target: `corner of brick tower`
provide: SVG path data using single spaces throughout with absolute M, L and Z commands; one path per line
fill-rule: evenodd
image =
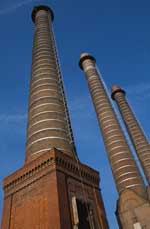
M 76 225 L 73 201 L 74 199 L 79 200 L 83 203 L 87 202 L 93 212 L 94 219 L 93 222 L 99 228 L 108 228 L 107 220 L 103 203 L 99 187 L 99 174 L 94 170 L 80 163 L 77 165 L 73 159 L 54 148 L 36 159 L 25 165 L 24 167 L 8 177 L 4 181 L 4 187 L 5 195 L 2 225 L 2 229 L 31 229 L 35 228 L 46 229 L 66 229 L 75 228 Z

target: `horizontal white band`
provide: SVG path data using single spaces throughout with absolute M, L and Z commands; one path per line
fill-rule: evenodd
M 41 132 L 47 131 L 48 130 L 61 131 L 67 134 L 67 131 L 65 129 L 59 128 L 43 128 L 45 129 L 41 129 L 32 133 L 32 134 L 28 136 L 27 140 L 28 140 L 33 136 Z
M 126 189 L 130 188 L 128 189 L 138 186 L 142 186 L 143 188 L 143 184 L 142 183 L 140 184 L 134 184 L 126 186 L 124 187 L 126 188 L 121 189 L 120 192 L 121 192 L 125 189 Z
M 96 107 L 96 110 L 99 116 L 102 117 L 103 117 L 106 112 L 108 114 L 112 112 L 112 108 L 110 107 L 111 108 L 107 107 L 103 107 L 103 109 L 102 109 L 98 107 Z
M 91 82 L 93 83 L 89 86 L 91 86 L 90 90 L 92 95 L 95 97 L 95 96 L 99 96 L 103 98 L 108 101 L 108 97 L 106 93 L 104 92 L 99 84 L 97 84 L 97 80 L 96 82 Z
M 44 48 L 43 48 L 39 50 L 36 49 L 36 51 L 34 48 L 33 52 L 33 56 L 36 57 L 41 55 L 42 54 L 46 54 L 50 55 L 50 53 L 48 49 Z
M 32 77 L 37 78 L 38 77 L 37 74 L 39 73 L 43 73 L 41 74 L 45 73 L 44 74 L 48 73 L 52 76 L 53 74 L 53 76 L 57 75 L 57 73 L 55 69 L 53 67 L 53 69 L 49 67 L 47 67 L 38 69 L 32 71 Z
M 44 58 L 49 58 L 50 60 L 50 54 L 48 54 L 50 53 L 38 56 L 33 56 L 33 60 L 32 64 L 34 64 L 34 62 L 35 62 L 38 61 L 36 62 L 44 60 Z
M 40 48 L 36 47 L 37 48 L 33 50 L 33 55 L 35 56 L 40 54 L 44 54 L 42 53 L 47 54 L 51 55 L 51 49 L 48 47 L 49 48 L 45 47 L 38 47 Z
M 56 103 L 42 103 L 38 105 L 29 109 L 30 112 L 42 106 L 49 105 L 53 105 L 57 106 L 62 107 L 62 104 Z
M 40 67 L 41 66 L 45 66 L 47 63 L 47 65 L 51 65 L 51 66 L 55 64 L 55 63 L 50 61 L 49 57 L 46 58 L 48 59 L 41 58 L 38 60 L 34 60 L 34 62 L 32 64 L 32 70 L 33 70 L 36 68 L 34 67 L 38 65 Z
M 121 154 L 126 154 L 124 155 L 130 154 L 126 151 L 122 151 L 115 153 L 111 155 L 110 156 L 111 159 L 116 156 L 120 155 Z
M 49 50 L 45 49 L 47 48 L 42 48 L 40 51 L 39 49 L 37 53 L 37 50 L 33 50 L 33 56 L 36 56 L 38 52 L 39 55 L 39 50 L 41 55 L 42 53 L 46 54 L 44 53 L 50 54 Z M 41 50 L 42 50 L 42 51 L 41 52 Z
M 65 120 L 55 119 L 45 119 L 41 120 L 37 122 L 35 122 L 35 123 L 31 125 L 29 124 L 28 130 L 29 129 L 38 124 L 42 122 L 53 121 L 58 121 L 59 122 L 66 123 L 66 121 Z
M 127 178 L 119 182 L 116 183 L 120 184 L 123 183 L 127 181 L 132 180 L 139 179 L 139 177 L 129 177 L 131 178 Z
M 55 80 L 55 82 L 58 82 L 58 80 L 55 73 L 51 71 L 41 71 L 43 72 L 39 71 L 41 72 L 34 74 L 32 71 L 32 80 L 42 79 L 42 77 L 45 78 L 42 76 L 47 76 L 50 78 L 48 79 Z
M 59 139 L 64 141 L 69 142 L 67 138 L 65 138 L 57 136 L 48 136 L 50 137 L 46 137 L 38 139 L 34 141 L 29 144 L 27 144 L 27 149 L 28 149 L 33 145 L 38 142 L 49 139 Z
M 95 106 L 99 108 L 100 106 L 103 107 L 109 107 L 111 106 L 107 103 L 109 102 L 104 100 L 106 99 L 101 99 L 99 96 L 95 98 L 94 99 Z
M 62 116 L 63 112 L 61 111 L 45 111 L 37 113 L 36 114 L 30 117 L 30 121 L 34 118 L 42 114 L 52 113 L 61 114 Z
M 116 129 L 118 129 L 114 127 L 118 127 L 118 124 L 116 123 L 111 123 L 113 124 L 109 124 L 103 127 L 103 131 L 107 130 L 106 129 L 111 127 Z
M 108 151 L 111 152 L 117 149 L 122 148 L 127 148 L 127 147 L 121 145 L 113 147 Z
M 98 101 L 102 103 L 100 104 L 106 104 L 107 103 L 108 105 L 108 99 L 104 96 L 99 93 L 100 92 L 94 92 L 96 93 L 92 92 L 93 99 L 96 104 L 96 100 L 98 103 Z M 98 94 L 97 95 L 97 93 L 98 93 Z
M 55 70 L 55 66 L 54 63 L 49 63 L 51 62 L 47 63 L 39 64 L 33 66 L 32 64 L 32 72 L 35 73 L 36 73 L 36 71 L 45 69 L 46 68 L 50 69 Z
M 31 94 L 32 92 L 33 91 L 39 87 L 46 86 L 56 86 L 54 87 L 58 88 L 58 85 L 55 83 L 42 83 L 44 84 L 40 84 L 34 87 L 33 86 L 30 92 Z
M 135 168 L 136 170 L 136 166 L 134 165 L 125 165 L 123 166 L 122 166 L 116 169 L 113 169 L 115 174 L 117 172 L 120 170 L 128 167 Z
M 91 82 L 89 81 L 92 81 L 94 79 L 98 80 L 99 83 L 98 76 L 95 74 L 91 74 L 93 75 L 87 76 L 87 78 L 89 82 L 90 85 Z
M 50 39 L 47 35 L 48 32 L 47 31 L 45 27 L 43 31 L 43 29 L 41 26 L 40 31 L 39 30 L 37 34 L 36 32 L 36 36 L 34 42 L 33 46 L 34 44 L 34 49 L 37 49 L 35 48 L 40 46 L 38 45 L 42 43 L 42 45 L 43 43 L 45 48 L 45 45 L 49 45 L 50 48 L 52 45 L 49 41 Z M 44 44 L 43 42 L 44 40 Z
M 106 114 L 109 115 L 110 115 L 110 110 L 106 110 L 108 111 L 104 111 L 102 114 L 100 113 L 97 114 L 102 117 L 103 116 L 104 118 Z
M 115 117 L 111 115 L 107 115 L 103 117 L 101 117 L 101 122 L 106 119 L 111 119 Z
M 44 33 L 42 32 L 44 31 L 41 31 L 42 28 L 43 30 L 44 25 L 45 24 L 41 25 L 35 28 L 38 29 L 36 28 L 40 29 L 40 32 L 39 30 L 37 34 L 36 32 L 36 36 L 34 42 L 34 50 L 33 48 L 34 53 L 38 50 L 42 48 L 47 48 L 47 46 L 51 54 L 51 49 L 52 45 L 50 41 L 49 43 L 50 39 L 51 38 L 45 35 L 46 29 L 46 27 Z M 40 28 L 40 26 L 43 26 L 43 27 Z M 48 31 L 47 32 L 48 34 Z
M 32 67 L 34 64 L 38 64 L 42 62 L 47 62 L 48 60 L 48 63 L 54 63 L 52 62 L 51 62 L 49 57 L 51 56 L 47 55 L 45 56 L 43 57 L 45 58 L 39 58 L 38 60 L 34 59 L 33 58 Z
M 42 89 L 37 91 L 33 93 L 30 93 L 30 99 L 32 99 L 32 95 L 33 96 L 41 92 L 48 91 L 53 91 L 59 93 L 57 89 L 53 89 L 49 88 L 50 89 Z M 61 96 L 61 95 L 60 94 L 60 96 Z
M 93 89 L 94 91 L 94 88 L 99 88 L 100 94 L 106 95 L 104 94 L 107 94 L 103 91 L 103 87 L 100 82 L 100 81 L 97 76 L 92 77 L 90 80 L 88 78 L 88 84 L 91 92 L 91 94 Z
M 112 122 L 111 123 L 114 121 L 114 117 L 110 118 L 104 121 L 101 120 L 101 124 L 104 125 L 106 124 L 107 126 L 107 122 L 108 123 Z
M 41 34 L 37 40 L 36 38 L 36 42 L 40 43 L 38 42 L 44 41 L 44 44 L 49 44 L 49 39 L 44 33 L 45 36 L 42 37 Z M 42 25 L 41 27 L 43 27 Z
M 120 137 L 120 135 L 118 134 L 113 134 L 115 135 L 111 135 L 107 137 L 106 142 L 107 142 L 111 139 L 115 137 L 121 138 Z
M 52 98 L 57 100 L 61 102 L 63 102 L 63 100 L 62 99 L 55 96 L 44 96 L 40 97 L 36 99 L 30 103 L 30 108 L 33 104 L 34 103 L 42 99 Z
M 111 108 L 110 105 L 111 104 L 105 103 L 104 104 L 99 101 L 98 100 L 95 104 L 96 106 L 96 108 L 98 111 L 99 109 L 102 115 L 103 110 L 108 109 L 109 113 Z
M 57 83 L 56 84 L 59 82 L 55 79 L 50 77 L 42 77 L 44 78 L 40 78 L 36 80 L 33 80 L 32 84 L 31 82 L 31 88 L 32 88 L 34 84 L 40 81 L 46 80 L 50 80 L 51 81 L 51 80 L 56 82 L 53 84 Z M 43 75 L 42 73 L 41 75 Z M 45 75 L 45 74 L 44 73 L 44 75 Z M 47 75 L 47 74 L 46 73 L 46 75 Z M 53 83 L 51 83 L 51 84 L 52 84 Z
M 112 166 L 113 166 L 123 161 L 126 161 L 131 160 L 132 162 L 133 159 L 129 157 L 128 158 L 124 158 L 117 160 L 113 163 L 112 162 Z
M 118 176 L 117 176 L 116 180 L 118 180 L 122 177 L 130 174 L 136 174 L 138 173 L 134 171 L 132 172 L 126 172 Z
M 92 85 L 91 90 L 92 93 L 99 92 L 101 94 L 103 94 L 102 95 L 105 99 L 106 97 L 105 93 L 102 93 L 101 88 L 99 84 L 98 86 L 96 81 L 95 84 L 96 85 Z
M 112 136 L 113 131 L 115 133 L 117 133 L 121 131 L 117 129 L 119 128 L 114 128 L 116 129 L 112 129 L 108 131 L 105 131 L 104 135 L 106 136 L 107 135 L 108 137 L 108 135 Z M 107 136 L 106 138 L 107 141 Z M 120 136 L 122 136 L 121 134 Z
M 109 100 L 109 98 L 107 98 L 107 95 L 105 95 L 102 93 L 97 89 L 96 89 L 91 92 L 92 94 L 93 100 L 96 101 L 100 101 L 102 103 L 106 103 L 104 104 L 108 103 L 110 107 L 111 105 L 111 104 Z
M 111 142 L 107 143 L 107 146 L 110 146 L 116 143 L 123 143 L 124 145 L 124 140 L 120 139 L 116 140 L 112 140 Z
M 50 58 L 50 54 L 48 51 L 47 53 L 43 52 L 44 53 L 41 52 L 39 53 L 37 53 L 33 54 L 33 62 L 32 62 L 33 64 L 35 59 L 35 61 L 43 58 L 43 57 L 47 57 Z
M 31 153 L 31 156 L 34 155 L 38 154 L 44 151 L 48 151 L 52 149 L 53 147 L 49 147 L 51 148 L 47 148 L 37 151 L 33 153 Z M 64 151 L 66 149 L 60 148 L 55 147 L 57 149 L 61 151 Z

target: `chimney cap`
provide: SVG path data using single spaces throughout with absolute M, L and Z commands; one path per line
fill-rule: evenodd
M 95 62 L 93 63 L 96 63 L 96 59 L 91 55 L 88 53 L 82 53 L 80 56 L 79 67 L 83 70 L 82 64 L 85 60 L 89 59 L 93 61 Z
M 38 5 L 40 6 L 36 6 L 33 8 L 32 15 L 32 21 L 35 22 L 35 17 L 38 11 L 40 10 L 44 10 L 48 12 L 50 12 L 51 18 L 53 22 L 54 18 L 54 14 L 53 11 L 50 7 L 43 5 Z
M 112 87 L 112 92 L 111 97 L 114 101 L 115 99 L 115 94 L 119 92 L 124 94 L 125 96 L 126 94 L 126 93 L 120 86 L 116 85 Z

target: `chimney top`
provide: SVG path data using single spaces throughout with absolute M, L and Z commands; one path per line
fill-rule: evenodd
M 125 96 L 126 92 L 119 86 L 116 85 L 112 87 L 112 92 L 111 97 L 114 101 L 115 99 L 115 94 L 119 92 L 124 94 Z
M 83 70 L 82 64 L 85 60 L 89 59 L 93 61 L 95 64 L 96 60 L 93 56 L 88 53 L 82 53 L 80 56 L 79 67 Z
M 36 5 L 33 9 L 32 14 L 32 21 L 35 22 L 35 18 L 36 14 L 39 10 L 44 10 L 48 12 L 50 12 L 51 18 L 53 22 L 54 18 L 54 14 L 51 8 L 47 6 L 41 5 L 37 6 Z

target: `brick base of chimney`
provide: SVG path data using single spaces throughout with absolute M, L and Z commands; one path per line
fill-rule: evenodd
M 24 165 L 25 166 L 8 177 L 4 181 L 4 193 L 5 191 L 4 205 L 2 223 L 2 229 L 34 229 L 32 228 L 49 229 L 51 228 L 56 229 L 68 229 L 73 228 L 76 224 L 76 218 L 72 204 L 72 198 L 75 198 L 84 202 L 90 203 L 93 207 L 94 217 L 94 221 L 98 226 L 98 228 L 103 228 L 107 229 L 108 225 L 101 195 L 99 188 L 99 176 L 98 172 L 85 165 L 78 163 L 70 157 L 66 155 L 54 148 L 31 162 Z

